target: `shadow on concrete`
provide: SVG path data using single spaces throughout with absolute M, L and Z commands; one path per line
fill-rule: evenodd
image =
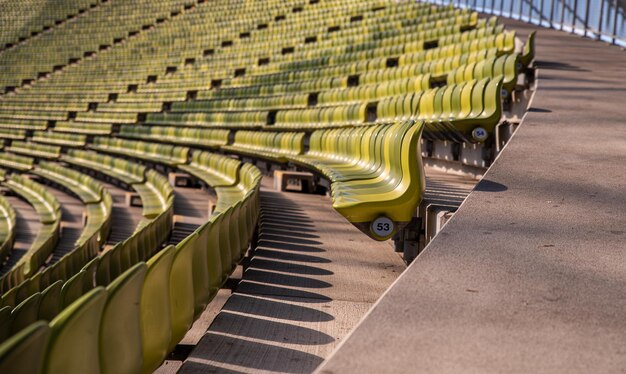
M 509 188 L 504 185 L 487 179 L 483 179 L 476 185 L 475 190 L 475 191 L 486 192 L 502 192 L 508 190 L 508 189 Z
M 257 282 L 262 282 L 265 284 L 280 285 L 294 287 L 298 287 L 310 289 L 323 288 L 328 288 L 332 287 L 332 284 L 321 280 L 308 277 L 289 274 L 284 274 L 272 271 L 267 271 L 255 269 L 248 269 L 245 275 L 246 281 Z
M 215 349 L 220 353 L 211 358 L 213 361 L 256 370 L 264 370 L 275 372 L 277 367 L 281 367 L 280 372 L 289 373 L 294 373 L 311 372 L 324 361 L 321 357 L 293 349 L 222 335 L 210 332 L 204 337 L 211 340 L 211 343 L 220 345 Z M 221 373 L 225 371 L 220 367 L 215 371 Z M 208 372 L 203 365 L 202 372 Z
M 185 372 L 190 373 L 209 373 L 232 374 L 243 374 L 244 372 L 234 370 L 226 369 L 222 367 L 217 367 L 211 364 L 192 361 L 185 361 Z
M 334 316 L 319 310 L 278 300 L 273 300 L 241 294 L 233 294 L 229 299 L 223 310 L 233 312 L 262 317 L 269 317 L 280 320 L 287 320 L 301 322 L 326 322 L 334 320 Z
M 297 289 L 288 289 L 288 288 L 264 284 L 249 282 L 243 280 L 237 288 L 237 292 L 245 294 L 255 295 L 259 295 L 270 298 L 282 298 L 286 297 L 293 298 L 299 298 L 298 302 L 309 303 L 323 303 L 331 301 L 333 300 L 326 296 L 313 292 L 305 291 Z
M 541 69 L 552 70 L 574 71 L 581 72 L 589 72 L 589 70 L 580 68 L 580 67 L 564 62 L 556 61 L 545 61 L 539 60 L 536 61 L 537 67 Z
M 333 275 L 333 272 L 329 270 L 307 265 L 292 263 L 280 262 L 268 260 L 267 259 L 255 258 L 252 263 L 254 269 L 278 271 L 284 273 L 302 274 L 313 275 Z
M 532 107 L 527 110 L 528 112 L 543 113 L 552 113 L 552 110 L 543 108 L 540 108 Z
M 319 345 L 332 343 L 335 339 L 322 332 L 309 328 L 245 315 L 226 312 L 222 312 L 216 319 L 210 328 L 212 332 L 231 334 L 236 331 L 238 336 L 273 342 L 304 345 Z
M 331 263 L 330 259 L 322 256 L 326 251 L 316 230 L 316 226 L 301 207 L 292 203 L 281 194 L 262 192 L 258 243 L 245 267 L 243 277 L 201 341 L 207 351 L 200 347 L 184 365 L 184 372 L 238 372 L 230 370 L 282 372 L 286 373 L 311 372 L 324 360 L 304 347 L 327 345 L 335 342 L 334 338 L 321 330 L 318 324 L 334 321 L 335 317 L 323 310 L 332 299 L 316 291 L 330 289 L 334 285 L 322 279 L 335 273 L 315 265 Z M 194 361 L 194 356 L 208 359 L 202 362 Z

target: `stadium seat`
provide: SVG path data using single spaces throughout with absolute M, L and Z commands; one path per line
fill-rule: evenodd
M 107 298 L 107 290 L 98 286 L 75 301 L 50 322 L 51 335 L 44 366 L 44 373 L 99 373 L 99 331 L 102 314 Z
M 40 321 L 31 324 L 9 339 L 0 345 L 0 371 L 4 373 L 42 373 L 44 358 L 48 347 L 51 330 L 47 323 Z
M 169 246 L 150 259 L 147 264 L 148 268 L 143 286 L 140 305 L 142 346 L 143 352 L 143 367 L 142 372 L 148 373 L 154 371 L 161 363 L 167 354 L 172 337 L 171 326 L 170 293 L 170 274 L 176 250 L 174 246 Z
M 100 373 L 104 374 L 123 373 L 137 373 L 141 372 L 143 365 L 142 340 L 140 325 L 140 304 L 142 288 L 147 271 L 147 265 L 142 262 L 134 266 L 111 282 L 106 288 L 108 296 L 103 312 L 99 335 L 99 353 Z

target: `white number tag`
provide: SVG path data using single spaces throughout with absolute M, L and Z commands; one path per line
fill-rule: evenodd
M 372 222 L 371 227 L 372 232 L 376 235 L 380 237 L 386 237 L 390 235 L 394 230 L 394 223 L 387 217 L 382 216 L 377 218 Z
M 472 136 L 476 141 L 481 142 L 485 141 L 487 139 L 488 135 L 487 131 L 484 128 L 480 127 L 476 127 L 472 132 Z

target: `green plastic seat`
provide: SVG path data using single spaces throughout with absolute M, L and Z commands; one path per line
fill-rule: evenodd
M 183 240 L 178 246 L 181 247 L 191 246 L 193 250 L 192 270 L 193 280 L 194 302 L 194 320 L 199 316 L 208 304 L 210 297 L 209 268 L 207 266 L 207 262 L 208 230 L 203 227 L 199 227 L 194 233 Z
M 42 291 L 41 301 L 39 307 L 39 313 L 38 318 L 47 321 L 51 321 L 60 312 L 61 308 L 61 293 L 63 284 L 63 280 L 59 280 L 54 283 Z
M 171 338 L 169 345 L 169 351 L 172 351 L 190 328 L 194 319 L 195 304 L 194 269 L 196 268 L 193 263 L 196 252 L 195 248 L 197 235 L 193 234 L 190 237 L 177 245 L 170 273 L 169 290 L 170 294 Z M 197 281 L 203 281 L 207 278 L 199 276 Z
M 11 313 L 13 308 L 10 306 L 5 306 L 0 309 L 0 342 L 2 342 L 8 338 L 11 334 L 11 328 L 13 317 Z
M 103 312 L 100 328 L 99 357 L 101 374 L 134 373 L 141 372 L 143 365 L 143 357 L 140 312 L 140 306 L 141 294 L 148 267 L 143 262 L 134 266 L 111 282 L 106 288 L 108 296 Z
M 38 320 L 39 310 L 41 299 L 41 293 L 37 292 L 26 299 L 12 310 L 11 315 L 12 313 L 11 333 L 14 334 Z
M 140 314 L 143 357 L 143 373 L 150 373 L 158 368 L 167 355 L 172 336 L 171 327 L 170 292 L 170 273 L 176 249 L 174 246 L 168 246 L 155 255 L 147 262 L 148 268 L 142 291 L 140 306 Z
M 536 31 L 534 31 L 529 34 L 523 49 L 523 53 L 520 57 L 520 61 L 522 65 L 526 67 L 530 65 L 535 56 L 535 45 Z
M 199 242 L 200 247 L 206 250 L 206 261 L 209 289 L 209 300 L 215 296 L 227 278 L 225 271 L 222 267 L 222 257 L 220 236 L 221 230 L 220 228 L 223 224 L 224 214 L 219 214 L 211 217 L 208 222 L 199 229 Z
M 395 164 L 388 172 L 396 175 L 392 177 L 398 182 L 389 186 L 374 183 L 371 187 L 359 183 L 363 181 L 346 182 L 346 184 L 337 184 L 333 191 L 333 207 L 341 214 L 367 234 L 378 240 L 386 240 L 394 234 L 395 228 L 389 235 L 381 236 L 376 235 L 368 225 L 379 217 L 385 217 L 396 223 L 409 222 L 415 213 L 418 205 L 421 200 L 425 185 L 424 176 L 421 165 L 421 158 L 414 156 L 419 153 L 419 141 L 424 124 L 420 122 L 407 127 L 403 124 L 398 125 L 397 137 L 390 137 L 386 142 L 386 147 L 400 147 L 399 163 Z M 358 193 L 352 193 L 354 186 L 358 188 Z
M 51 333 L 50 344 L 46 355 L 44 372 L 49 374 L 58 373 L 78 374 L 83 373 L 100 373 L 99 356 L 99 332 L 101 319 L 107 296 L 106 290 L 101 287 L 97 287 L 81 297 L 64 310 L 54 319 L 50 323 Z
M 112 251 L 110 250 L 105 252 L 100 256 L 100 260 L 96 272 L 96 284 L 99 286 L 106 286 L 110 283 L 111 279 L 111 269 Z
M 65 308 L 67 307 L 85 293 L 86 289 L 85 285 L 87 272 L 85 271 L 81 271 L 66 281 L 63 286 L 61 292 L 61 297 L 62 307 Z
M 47 323 L 40 321 L 32 324 L 22 330 L 0 345 L 0 372 L 4 373 L 29 374 L 37 374 L 42 373 L 45 355 L 48 347 L 51 330 Z

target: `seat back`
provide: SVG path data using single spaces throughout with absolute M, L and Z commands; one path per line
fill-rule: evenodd
M 175 247 L 169 246 L 155 255 L 147 262 L 148 268 L 142 290 L 140 305 L 140 314 L 143 357 L 143 367 L 142 372 L 152 372 L 159 366 L 167 354 L 171 337 L 170 306 L 170 272 L 175 252 Z
M 43 368 L 44 359 L 49 342 L 50 334 L 50 328 L 47 323 L 40 321 L 32 324 L 22 330 L 0 345 L 0 373 L 21 373 L 38 374 L 42 372 Z
M 190 236 L 191 240 L 186 240 L 180 243 L 176 247 L 169 278 L 171 338 L 169 344 L 169 351 L 173 350 L 178 342 L 182 339 L 193 323 L 194 311 L 194 280 L 193 267 L 195 238 L 195 234 Z
M 143 364 L 143 357 L 140 322 L 140 307 L 141 293 L 148 267 L 143 262 L 134 266 L 111 282 L 106 288 L 108 295 L 104 309 L 100 326 L 99 356 L 100 360 L 100 369 L 102 374 L 131 373 L 137 373 L 141 371 Z
M 42 296 L 41 301 L 39 307 L 39 311 L 38 318 L 42 320 L 50 321 L 58 314 L 61 309 L 61 292 L 63 284 L 63 280 L 58 280 L 58 281 L 49 286 L 42 292 Z
M 226 271 L 222 266 L 222 257 L 226 256 L 222 252 L 221 242 L 220 238 L 224 215 L 222 214 L 211 216 L 207 223 L 200 229 L 199 240 L 202 246 L 206 251 L 206 252 L 210 298 L 213 298 L 226 279 Z
M 14 334 L 38 320 L 40 301 L 41 303 L 41 293 L 37 292 L 26 299 L 12 310 L 11 315 L 12 313 L 11 333 Z
M 106 301 L 107 293 L 103 287 L 97 287 L 81 297 L 65 309 L 50 322 L 51 334 L 50 342 L 45 361 L 45 373 L 63 373 L 72 374 L 91 373 L 98 374 L 100 370 L 98 346 L 99 342 L 99 331 L 102 313 Z

